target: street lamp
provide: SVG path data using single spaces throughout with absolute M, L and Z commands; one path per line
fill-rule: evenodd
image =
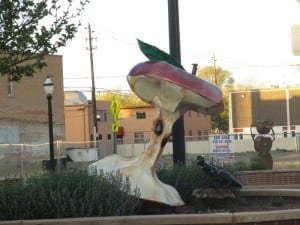
M 49 140 L 50 158 L 50 162 L 49 167 L 52 171 L 53 170 L 55 169 L 54 154 L 53 135 L 53 128 L 52 109 L 52 96 L 54 89 L 54 84 L 51 75 L 47 75 L 45 82 L 43 84 L 44 90 L 46 94 L 48 102 L 48 116 L 49 134 Z

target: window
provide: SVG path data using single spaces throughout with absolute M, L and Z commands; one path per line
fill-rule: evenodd
M 96 115 L 97 113 L 96 118 L 97 116 L 97 121 L 104 122 L 108 121 L 107 120 L 107 110 L 97 110 Z
M 142 132 L 135 132 L 134 135 L 134 142 L 137 143 L 143 143 L 144 141 L 144 133 Z
M 12 97 L 13 95 L 14 97 L 14 81 L 13 81 L 11 76 L 9 76 L 8 81 L 8 96 Z
M 146 119 L 146 113 L 144 112 L 136 112 L 136 119 Z
M 239 139 L 242 140 L 243 138 L 243 134 L 241 132 L 239 135 Z
M 201 140 L 202 133 L 201 130 L 198 130 L 198 139 Z
M 107 134 L 107 139 L 110 140 L 111 140 L 111 134 Z
M 203 132 L 204 138 L 203 136 L 203 140 L 208 140 L 208 136 L 209 134 L 208 130 L 204 130 Z
M 190 130 L 188 131 L 188 135 L 187 139 L 188 141 L 192 141 L 192 130 Z
M 118 137 L 117 135 L 117 144 L 123 144 L 124 140 L 123 141 L 123 137 Z

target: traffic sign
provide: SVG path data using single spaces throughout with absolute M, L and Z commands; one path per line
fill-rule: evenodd
M 114 132 L 118 132 L 119 131 L 119 127 L 117 123 L 112 123 L 112 131 Z
M 118 120 L 118 118 L 120 111 L 120 107 L 119 100 L 115 97 L 117 96 L 114 96 L 111 103 L 110 108 L 110 110 L 112 114 L 113 118 L 113 120 L 116 120 L 114 121 Z
M 118 132 L 119 128 L 118 123 L 117 124 L 118 120 L 120 111 L 120 107 L 119 100 L 115 97 L 117 96 L 114 96 L 111 103 L 110 108 L 110 110 L 112 114 L 113 123 L 112 124 L 112 131 L 114 132 Z

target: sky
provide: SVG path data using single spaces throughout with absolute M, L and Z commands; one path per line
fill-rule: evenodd
M 300 84 L 300 60 L 300 56 L 294 56 L 292 51 L 291 36 L 291 27 L 295 24 L 300 24 L 300 3 L 296 0 L 178 0 L 179 4 L 180 37 L 181 55 L 181 63 L 187 71 L 192 72 L 192 63 L 197 63 L 199 68 L 213 65 L 213 54 L 216 60 L 216 65 L 231 72 L 236 83 L 249 84 L 257 87 L 261 86 L 278 85 L 282 87 L 289 85 Z M 92 89 L 90 59 L 88 47 L 88 22 L 91 26 L 92 34 L 94 70 L 96 91 L 121 90 L 130 90 L 126 80 L 127 74 L 134 65 L 147 59 L 139 50 L 136 39 L 140 39 L 169 53 L 168 10 L 168 0 L 91 0 L 84 13 L 81 17 L 82 26 L 73 40 L 68 43 L 66 47 L 60 50 L 58 54 L 63 55 L 64 90 L 78 90 L 88 93 Z

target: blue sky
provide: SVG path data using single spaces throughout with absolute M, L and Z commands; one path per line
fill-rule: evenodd
M 292 55 L 291 42 L 291 27 L 295 24 L 300 24 L 300 4 L 295 0 L 184 0 L 179 0 L 181 47 L 181 61 L 187 72 L 192 70 L 192 63 L 196 63 L 201 67 L 212 65 L 212 57 L 215 53 L 217 65 L 232 72 L 237 83 L 260 85 L 278 84 L 282 85 L 300 83 L 300 75 L 295 64 L 300 64 L 300 57 Z M 169 48 L 168 35 L 168 17 L 167 0 L 92 0 L 81 19 L 83 24 L 75 39 L 68 43 L 67 47 L 58 52 L 63 55 L 64 63 L 64 83 L 67 90 L 90 90 L 91 85 L 90 64 L 87 39 L 88 35 L 86 27 L 89 22 L 93 31 L 94 59 L 95 80 L 97 91 L 103 91 L 113 89 L 129 90 L 126 80 L 126 76 L 132 67 L 139 62 L 147 60 L 141 53 L 136 42 L 137 37 L 168 52 Z

